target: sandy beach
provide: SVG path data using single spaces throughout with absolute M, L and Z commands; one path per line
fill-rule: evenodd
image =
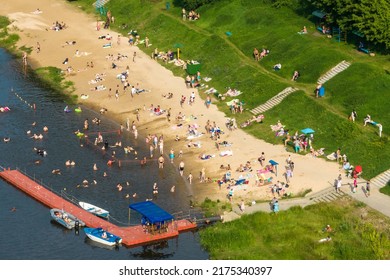
M 16 0 L 2 3 L 0 14 L 7 16 L 12 22 L 10 29 L 21 36 L 18 46 L 34 47 L 27 61 L 33 68 L 45 66 L 54 66 L 66 71 L 69 66 L 73 69 L 67 76 L 68 80 L 74 82 L 77 96 L 88 95 L 87 99 L 79 99 L 80 103 L 98 111 L 105 107 L 109 116 L 126 126 L 126 120 L 134 121 L 139 134 L 137 142 L 139 146 L 145 145 L 145 136 L 149 134 L 164 135 L 164 155 L 166 164 L 171 164 L 168 157 L 171 148 L 175 153 L 173 164 L 177 167 L 182 159 L 185 164 L 183 180 L 191 173 L 194 178 L 192 184 L 187 183 L 195 200 L 200 201 L 207 197 L 216 200 L 227 201 L 227 183 L 219 187 L 216 181 L 222 178 L 226 171 L 219 166 L 230 164 L 232 171 L 231 177 L 237 179 L 241 176 L 250 183 L 234 187 L 233 202 L 272 199 L 270 184 L 255 187 L 255 173 L 262 168 L 257 159 L 264 151 L 267 165 L 271 159 L 279 163 L 278 174 L 269 172 L 264 176 L 273 178 L 273 184 L 277 181 L 286 182 L 284 177 L 286 161 L 290 154 L 295 165 L 294 172 L 286 192 L 294 194 L 310 189 L 315 192 L 331 186 L 340 172 L 338 164 L 308 155 L 301 155 L 287 152 L 283 145 L 272 145 L 249 135 L 240 129 L 228 130 L 225 125 L 227 117 L 212 104 L 208 109 L 196 89 L 187 88 L 183 78 L 175 76 L 151 57 L 154 47 L 153 38 L 149 37 L 151 45 L 149 53 L 144 53 L 136 46 L 130 46 L 124 36 L 118 42 L 118 33 L 103 28 L 97 30 L 96 18 L 84 13 L 75 6 L 69 5 L 65 0 L 41 0 L 37 3 L 32 1 Z M 215 122 L 224 132 L 218 142 L 226 141 L 232 145 L 225 147 L 221 145 L 217 151 L 215 143 L 205 129 L 207 121 Z M 147 91 L 132 96 L 129 89 L 124 90 L 119 75 L 127 70 L 129 71 L 128 79 L 129 83 Z M 192 140 L 193 144 L 200 141 L 201 147 L 188 147 L 187 130 L 189 125 L 195 126 L 203 135 Z M 165 111 L 171 108 L 171 122 L 167 120 L 166 113 L 158 116 L 149 110 L 158 106 Z M 253 172 L 235 172 L 239 166 L 249 161 Z M 68 28 L 58 31 L 50 30 L 55 21 L 64 22 Z M 202 167 L 213 182 L 201 183 L 199 177 Z M 175 118 L 180 112 L 186 116 L 179 127 Z M 191 106 L 187 103 L 192 92 L 196 93 L 195 101 Z M 207 160 L 199 159 L 200 154 L 215 156 Z M 110 59 L 109 55 L 117 56 L 121 54 L 122 59 L 114 61 Z M 187 101 L 180 107 L 180 99 L 183 94 Z M 96 74 L 101 74 L 102 81 L 95 83 Z M 113 38 L 109 40 L 98 38 L 109 34 Z M 138 29 L 141 40 L 148 36 Z M 231 152 L 232 156 L 219 156 L 224 152 Z M 90 90 L 101 85 L 105 90 Z M 173 93 L 173 98 L 162 97 L 169 93 Z M 139 121 L 137 121 L 135 112 L 139 108 Z M 107 43 L 111 43 L 111 48 L 102 48 Z M 183 157 L 179 158 L 179 150 L 183 151 Z M 160 155 L 155 150 L 154 160 Z M 176 135 L 180 137 L 181 141 L 175 141 Z M 114 96 L 118 88 L 119 97 Z M 42 13 L 34 13 L 39 8 Z M 201 73 L 204 78 L 208 73 Z M 40 50 L 36 51 L 39 43 Z M 73 41 L 77 43 L 66 44 Z M 211 80 L 208 85 L 212 87 Z M 67 64 L 62 63 L 67 59 Z

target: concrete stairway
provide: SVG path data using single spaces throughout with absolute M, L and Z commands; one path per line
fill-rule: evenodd
M 371 184 L 371 187 L 381 188 L 387 185 L 387 184 L 390 180 L 390 169 L 378 175 L 372 179 L 370 180 Z
M 323 84 L 335 76 L 339 73 L 343 71 L 348 68 L 351 64 L 351 63 L 344 60 L 345 61 L 343 61 L 334 67 L 324 75 L 319 78 L 317 82 L 317 83 L 322 84 Z
M 342 187 L 340 191 L 338 192 L 336 192 L 334 187 L 330 187 L 323 190 L 319 192 L 307 196 L 307 199 L 311 200 L 313 203 L 326 202 L 330 202 L 335 200 L 346 195 L 348 195 L 344 192 L 346 190 L 347 186 L 344 186 L 344 188 Z
M 297 89 L 292 87 L 288 87 L 282 91 L 267 101 L 263 104 L 249 111 L 253 114 L 256 115 L 264 112 L 272 108 L 280 103 L 281 103 L 282 100 L 290 94 L 294 92 L 299 89 Z

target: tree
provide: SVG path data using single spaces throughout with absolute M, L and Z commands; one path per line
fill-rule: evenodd
M 389 21 L 390 17 L 390 0 L 322 0 L 313 2 L 314 6 L 321 10 L 327 14 L 327 23 L 336 24 L 345 31 L 351 31 L 355 30 L 358 31 L 364 35 L 366 40 L 371 42 L 383 44 L 386 48 L 390 48 L 390 25 Z

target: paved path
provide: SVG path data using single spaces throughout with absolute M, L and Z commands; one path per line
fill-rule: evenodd
M 302 198 L 279 200 L 279 205 L 280 211 L 286 210 L 294 206 L 298 206 L 305 207 L 312 204 L 320 202 L 330 202 L 343 196 L 348 195 L 357 200 L 363 202 L 370 207 L 387 216 L 390 217 L 390 196 L 383 194 L 379 192 L 379 187 L 371 187 L 371 194 L 367 198 L 365 191 L 365 181 L 360 181 L 358 185 L 358 189 L 356 193 L 351 192 L 352 180 L 348 180 L 342 187 L 340 193 L 336 193 L 335 189 L 331 187 L 316 193 L 310 194 Z M 233 207 L 233 211 L 229 213 L 225 213 L 223 216 L 224 223 L 239 218 L 243 214 L 251 214 L 257 212 L 272 212 L 268 201 L 263 203 L 259 203 L 251 206 L 246 206 L 245 210 L 243 213 L 236 204 Z

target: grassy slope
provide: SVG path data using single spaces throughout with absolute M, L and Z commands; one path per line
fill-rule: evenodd
M 390 183 L 388 183 L 385 187 L 381 188 L 380 191 L 382 193 L 390 196 Z
M 308 260 L 312 259 L 327 260 L 337 259 L 341 260 L 354 259 L 388 259 L 390 255 L 390 230 L 383 225 L 390 223 L 388 219 L 368 209 L 361 203 L 352 201 L 352 199 L 346 198 L 330 204 L 318 204 L 304 208 L 295 207 L 277 214 L 259 213 L 248 215 L 244 215 L 241 219 L 207 228 L 201 232 L 201 242 L 210 253 L 212 259 L 235 259 L 240 260 L 253 259 L 300 259 Z M 334 230 L 330 235 L 333 241 L 326 243 L 321 243 L 317 241 L 328 236 L 322 230 L 329 223 Z M 360 218 L 363 212 L 366 219 Z
M 248 132 L 274 143 L 280 143 L 280 139 L 273 137 L 268 125 L 275 123 L 278 118 L 294 131 L 311 126 L 316 132 L 315 148 L 325 147 L 328 154 L 340 146 L 353 163 L 363 165 L 365 178 L 370 178 L 390 167 L 390 158 L 383 156 L 390 153 L 386 131 L 390 124 L 388 89 L 390 85 L 388 57 L 378 56 L 374 58 L 357 53 L 353 45 L 340 44 L 323 36 L 316 31 L 312 22 L 297 15 L 289 9 L 274 9 L 258 1 L 220 1 L 200 8 L 201 20 L 195 22 L 181 21 L 181 7 L 171 7 L 170 11 L 165 10 L 165 1 L 116 0 L 109 2 L 108 7 L 116 17 L 115 29 L 126 23 L 129 27 L 121 31 L 124 35 L 131 29 L 137 29 L 142 38 L 147 35 L 153 45 L 149 49 L 139 46 L 145 51 L 151 53 L 156 46 L 160 50 L 175 50 L 173 46 L 177 42 L 184 45 L 181 51 L 181 58 L 199 60 L 202 64 L 202 75 L 214 78 L 209 84 L 223 93 L 227 87 L 237 88 L 244 93 L 239 97 L 245 102 L 247 109 L 252 109 L 265 101 L 286 87 L 292 85 L 302 89 L 302 93 L 295 94 L 266 114 L 267 125 L 250 127 Z M 326 90 L 325 98 L 318 100 L 312 98 L 312 92 L 319 77 L 342 60 L 354 62 L 351 67 L 325 84 Z M 383 125 L 385 138 L 378 140 L 376 128 L 361 126 L 362 118 L 367 113 Z M 258 63 L 253 60 L 252 53 L 254 47 L 271 49 L 271 54 Z M 352 108 L 357 108 L 360 122 L 353 126 L 346 118 Z M 91 0 L 79 0 L 76 5 L 83 5 L 85 10 L 93 12 Z M 297 84 L 290 81 L 292 72 L 297 69 L 302 74 Z M 166 66 L 179 76 L 186 76 L 183 70 L 169 64 Z M 240 123 L 252 116 L 247 110 L 243 115 L 235 115 Z M 276 63 L 282 63 L 282 71 L 276 72 L 272 71 L 272 66 Z M 302 36 L 297 33 L 305 24 L 310 33 Z M 230 114 L 224 102 L 217 105 L 225 113 Z M 233 34 L 230 38 L 224 33 L 228 31 Z

